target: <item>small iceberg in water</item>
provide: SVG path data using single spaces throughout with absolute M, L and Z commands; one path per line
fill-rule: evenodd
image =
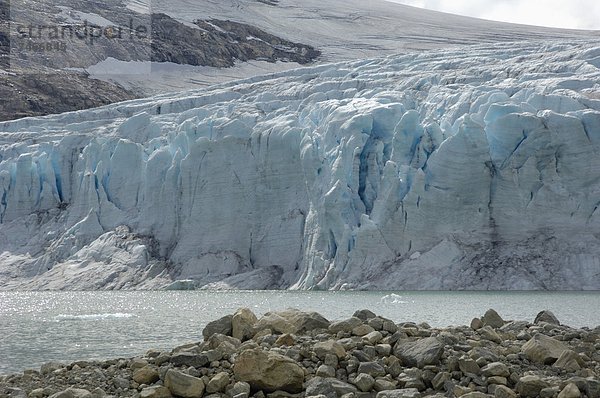
M 384 296 L 380 299 L 381 303 L 386 304 L 408 304 L 408 301 L 404 300 L 402 296 L 397 294 L 392 293 Z
M 101 314 L 83 314 L 79 315 L 71 314 L 59 314 L 53 319 L 58 322 L 63 321 L 85 321 L 117 319 L 122 319 L 136 317 L 136 314 L 126 313 L 105 313 Z

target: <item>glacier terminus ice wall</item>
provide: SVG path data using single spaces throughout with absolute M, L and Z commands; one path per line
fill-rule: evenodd
M 77 289 L 174 288 L 411 289 L 600 289 L 600 46 L 583 41 L 568 43 L 545 42 L 469 47 L 306 68 L 182 93 L 126 102 L 86 111 L 0 123 L 0 289 Z

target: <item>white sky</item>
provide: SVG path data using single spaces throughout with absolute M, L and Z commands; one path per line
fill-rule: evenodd
M 466 15 L 485 19 L 534 25 L 581 29 L 600 29 L 600 0 L 387 0 L 399 3 L 462 15 Z

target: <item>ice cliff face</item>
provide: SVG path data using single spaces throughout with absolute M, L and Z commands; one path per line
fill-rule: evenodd
M 314 67 L 178 94 L 122 103 L 91 110 L 0 124 L 0 288 L 153 288 L 179 280 L 175 287 L 195 286 L 244 288 L 495 289 L 600 289 L 600 48 L 593 42 L 497 44 Z

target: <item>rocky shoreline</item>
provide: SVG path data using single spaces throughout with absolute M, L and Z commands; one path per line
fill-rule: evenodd
M 358 311 L 350 318 L 332 323 L 318 313 L 293 310 L 268 313 L 259 318 L 249 309 L 240 309 L 233 314 L 209 323 L 203 330 L 204 341 L 184 345 L 169 351 L 151 350 L 141 357 L 100 361 L 79 361 L 67 364 L 53 362 L 42 365 L 41 369 L 0 377 L 0 397 L 67 398 L 137 397 L 144 398 L 180 397 L 231 398 L 399 398 L 428 397 L 498 398 L 529 397 L 555 398 L 600 397 L 600 327 L 575 329 L 561 324 L 550 311 L 541 311 L 532 323 L 525 321 L 506 321 L 494 310 L 487 311 L 483 317 L 473 319 L 470 326 L 432 327 L 425 323 L 397 323 L 366 310 Z

